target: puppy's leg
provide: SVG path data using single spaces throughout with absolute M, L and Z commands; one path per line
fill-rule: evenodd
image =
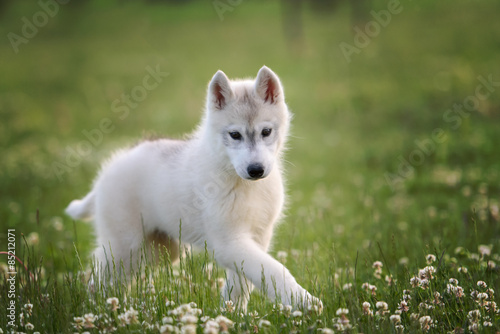
M 179 243 L 174 239 L 164 232 L 156 230 L 148 235 L 147 239 L 148 245 L 148 249 L 156 262 L 158 263 L 161 257 L 166 255 L 167 252 L 171 262 L 171 263 L 175 263 L 179 258 Z
M 137 268 L 137 264 L 140 259 L 140 249 L 141 251 L 140 243 L 126 245 L 123 243 L 119 243 L 108 240 L 108 244 L 104 241 L 95 249 L 93 257 L 94 265 L 94 274 L 98 276 L 102 283 L 106 284 L 113 281 L 114 277 L 129 277 L 132 271 Z
M 314 297 L 297 283 L 295 279 L 283 265 L 260 248 L 254 241 L 249 238 L 232 238 L 232 242 L 221 242 L 217 244 L 214 250 L 216 260 L 222 265 L 227 268 L 231 268 L 235 266 L 241 266 L 244 275 L 258 288 L 267 292 L 267 295 L 273 300 L 280 298 L 282 303 L 286 305 L 295 305 L 303 307 L 307 307 L 316 304 L 321 306 L 321 302 L 318 298 Z
M 222 293 L 224 301 L 228 301 L 230 300 L 236 303 L 237 307 L 239 307 L 242 312 L 246 313 L 247 309 L 247 305 L 249 300 L 251 291 L 253 290 L 254 286 L 251 281 L 248 280 L 241 271 L 238 271 L 227 269 L 226 272 L 227 279 L 223 288 Z

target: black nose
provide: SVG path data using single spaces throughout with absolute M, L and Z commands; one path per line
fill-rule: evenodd
M 250 164 L 247 169 L 248 174 L 252 179 L 256 179 L 261 178 L 264 174 L 264 166 L 258 163 L 254 163 L 256 164 Z

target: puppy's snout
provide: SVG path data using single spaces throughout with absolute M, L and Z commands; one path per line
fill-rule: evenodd
M 248 174 L 250 177 L 250 178 L 255 180 L 258 179 L 262 178 L 262 177 L 264 174 L 264 167 L 262 164 L 258 163 L 253 163 L 255 164 L 250 164 L 247 169 Z

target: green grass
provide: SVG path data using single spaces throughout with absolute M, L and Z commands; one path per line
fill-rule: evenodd
M 403 11 L 348 63 L 340 51 L 339 42 L 354 43 L 350 8 L 342 4 L 332 12 L 317 13 L 304 4 L 302 39 L 291 41 L 284 38 L 280 2 L 242 2 L 220 20 L 211 3 L 194 1 L 184 5 L 128 2 L 118 6 L 112 1 L 66 4 L 16 55 L 5 37 L 0 47 L 0 121 L 0 251 L 7 251 L 8 229 L 15 229 L 17 255 L 27 264 L 28 272 L 16 263 L 15 297 L 18 331 L 47 333 L 98 332 L 98 328 L 74 328 L 79 317 L 94 313 L 94 327 L 122 332 L 157 332 L 171 316 L 174 328 L 183 328 L 181 311 L 197 315 L 197 332 L 203 332 L 206 321 L 222 315 L 234 322 L 230 332 L 315 332 L 320 328 L 339 328 L 338 321 L 348 319 L 351 333 L 398 332 L 390 317 L 395 314 L 404 295 L 409 295 L 409 310 L 399 316 L 405 332 L 422 332 L 419 319 L 429 315 L 434 323 L 428 332 L 441 333 L 461 328 L 470 333 L 475 322 L 480 324 L 479 333 L 500 331 L 500 315 L 487 310 L 485 302 L 498 301 L 500 250 L 499 198 L 500 194 L 499 120 L 500 102 L 498 86 L 467 115 L 447 122 L 447 110 L 474 95 L 482 77 L 500 81 L 498 68 L 500 24 L 496 17 L 500 7 L 495 1 L 467 1 L 453 2 L 402 2 Z M 101 162 L 115 149 L 133 143 L 150 133 L 179 137 L 193 129 L 201 116 L 207 83 L 216 70 L 223 69 L 229 77 L 252 77 L 264 63 L 281 77 L 289 107 L 295 113 L 286 164 L 290 207 L 274 238 L 273 256 L 286 254 L 286 266 L 303 286 L 323 299 L 323 313 L 307 312 L 294 316 L 256 293 L 252 295 L 248 314 L 221 308 L 216 282 L 225 275 L 218 266 L 210 276 L 204 268 L 214 260 L 201 250 L 172 267 L 165 258 L 157 268 L 145 261 L 132 282 L 118 282 L 105 290 L 88 291 L 89 255 L 94 246 L 92 224 L 71 221 L 62 211 L 71 200 L 85 195 Z M 170 73 L 123 120 L 113 111 L 112 103 L 142 83 L 149 66 Z M 77 163 L 58 176 L 53 164 L 65 162 L 68 151 L 87 139 L 82 132 L 98 129 L 102 118 L 109 118 L 114 128 Z M 10 3 L 3 11 L 0 34 L 21 33 L 23 15 L 29 19 L 41 8 L 35 3 Z M 396 175 L 402 160 L 424 151 L 415 142 L 430 141 L 436 128 L 442 129 L 446 139 L 432 146 L 392 190 L 386 179 L 387 172 Z M 412 287 L 409 280 L 426 266 L 426 254 L 435 254 L 434 273 L 427 288 Z M 0 329 L 7 333 L 8 275 L 3 271 L 0 286 Z M 448 293 L 449 278 L 456 278 L 465 295 L 459 298 Z M 381 278 L 374 277 L 373 262 L 383 262 Z M 489 288 L 496 292 L 482 301 L 470 292 L 487 293 Z M 117 297 L 121 308 L 113 311 L 106 299 Z M 364 282 L 378 287 L 374 295 L 362 287 Z M 388 8 L 385 1 L 374 1 L 376 11 Z M 488 245 L 492 253 L 480 255 L 479 245 Z M 375 306 L 381 300 L 388 304 L 387 314 Z M 472 310 L 479 310 L 480 322 L 468 317 Z M 363 302 L 369 302 L 373 316 L 364 313 Z M 179 306 L 194 302 L 198 311 Z M 0 264 L 7 264 L 8 256 L 0 255 Z M 338 309 L 348 309 L 350 313 L 337 315 Z M 488 288 L 477 287 L 477 281 L 484 281 Z M 24 305 L 33 304 L 30 314 Z M 385 282 L 392 275 L 392 285 Z M 457 271 L 466 266 L 467 273 Z

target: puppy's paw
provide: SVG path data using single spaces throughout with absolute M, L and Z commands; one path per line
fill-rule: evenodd
M 303 310 L 309 312 L 309 313 L 322 314 L 323 310 L 323 305 L 322 301 L 318 298 L 313 296 L 309 293 L 308 292 L 303 303 Z
M 323 305 L 322 301 L 318 298 L 312 295 L 308 292 L 304 290 L 302 295 L 299 300 L 298 298 L 296 303 L 295 306 L 300 309 L 304 312 L 319 314 L 321 314 L 323 310 Z

